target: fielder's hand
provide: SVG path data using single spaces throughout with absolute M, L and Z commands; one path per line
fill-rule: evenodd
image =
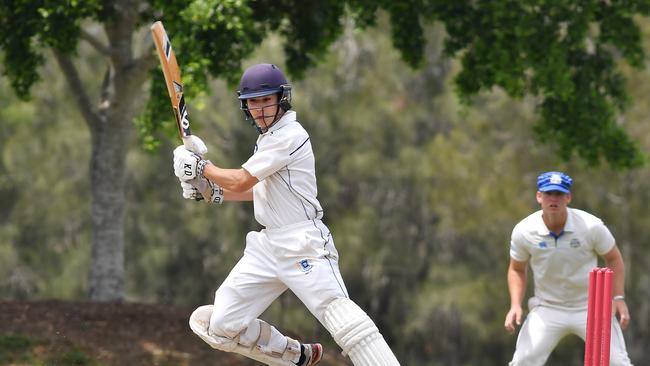
M 613 310 L 614 314 L 618 313 L 620 325 L 623 330 L 627 328 L 629 324 L 630 320 L 630 314 L 627 306 L 624 299 L 614 299 L 613 302 Z
M 522 321 L 523 311 L 522 306 L 513 306 L 509 311 L 506 316 L 504 325 L 506 330 L 509 334 L 515 334 L 516 326 L 520 326 Z
M 220 204 L 223 203 L 223 189 L 219 186 L 211 182 L 204 177 L 197 177 L 188 181 L 181 180 L 181 186 L 183 190 L 183 198 L 199 200 L 205 198 L 208 203 L 216 203 Z
M 203 175 L 203 171 L 206 165 L 210 163 L 208 160 L 204 160 L 200 155 L 190 151 L 183 145 L 180 145 L 174 151 L 174 173 L 181 181 L 188 181 Z

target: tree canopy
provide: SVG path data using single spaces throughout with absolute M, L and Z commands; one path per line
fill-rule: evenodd
M 39 79 L 38 66 L 43 63 L 42 49 L 49 46 L 66 53 L 74 52 L 79 38 L 92 40 L 81 26 L 84 19 L 111 23 L 127 7 L 135 8 L 138 14 L 130 20 L 143 27 L 156 19 L 164 20 L 180 56 L 189 95 L 205 93 L 209 77 L 223 77 L 233 83 L 239 75 L 242 61 L 271 30 L 285 37 L 284 47 L 287 67 L 294 77 L 301 78 L 307 68 L 317 63 L 341 32 L 341 19 L 346 14 L 353 16 L 358 25 L 363 27 L 375 24 L 377 11 L 382 8 L 390 15 L 393 45 L 401 52 L 403 60 L 415 68 L 422 63 L 425 42 L 422 23 L 438 20 L 446 26 L 445 53 L 449 56 L 459 56 L 464 68 L 455 80 L 458 94 L 468 101 L 480 91 L 500 86 L 512 97 L 534 96 L 538 101 L 540 118 L 534 129 L 542 140 L 557 146 L 558 152 L 565 160 L 576 154 L 594 166 L 604 160 L 621 169 L 643 164 L 644 156 L 622 127 L 618 118 L 628 102 L 622 75 L 615 62 L 622 57 L 632 66 L 642 67 L 645 56 L 640 44 L 640 32 L 633 16 L 649 14 L 650 5 L 643 1 L 613 2 L 591 1 L 442 1 L 420 0 L 396 1 L 340 0 L 320 1 L 244 1 L 238 0 L 166 1 L 92 1 L 38 2 L 24 0 L 4 3 L 0 19 L 1 47 L 4 51 L 4 72 L 20 97 L 28 97 L 30 87 Z M 149 143 L 156 145 L 150 134 L 160 127 L 158 114 L 165 109 L 164 88 L 153 87 L 149 105 L 140 126 Z M 155 84 L 163 83 L 159 73 L 152 72 Z

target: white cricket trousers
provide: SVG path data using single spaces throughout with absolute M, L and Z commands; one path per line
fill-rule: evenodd
M 303 302 L 311 313 L 322 323 L 326 307 L 336 298 L 349 297 L 340 273 L 338 263 L 338 254 L 329 230 L 320 220 L 310 220 L 276 229 L 264 229 L 259 232 L 249 232 L 246 238 L 246 248 L 242 257 L 216 292 L 213 312 L 210 322 L 211 331 L 224 336 L 234 338 L 269 307 L 271 303 L 285 291 L 289 289 Z
M 516 349 L 512 361 L 508 364 L 512 366 L 543 366 L 553 350 L 562 338 L 569 334 L 575 334 L 584 340 L 586 336 L 587 309 L 572 310 L 553 308 L 540 305 L 533 308 L 528 315 L 522 326 L 517 340 Z M 614 316 L 612 321 L 610 355 L 610 366 L 632 366 L 631 362 L 628 357 L 622 332 L 619 324 Z

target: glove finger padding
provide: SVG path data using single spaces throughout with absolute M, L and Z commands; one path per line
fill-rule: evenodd
M 205 198 L 209 203 L 216 203 L 220 204 L 223 203 L 223 189 L 216 184 L 201 176 L 202 177 L 197 177 L 188 181 L 181 181 L 181 185 L 183 188 L 183 194 L 184 198 L 192 198 L 190 197 L 186 197 L 186 190 L 188 192 L 187 196 L 192 196 L 192 192 L 196 192 L 193 194 L 198 194 L 201 198 Z
M 199 137 L 194 135 L 189 136 L 183 137 L 184 146 L 190 151 L 195 153 L 202 157 L 209 151 L 205 143 Z
M 183 192 L 183 198 L 188 199 L 198 200 L 202 200 L 203 196 L 199 190 L 189 183 L 181 181 L 181 185 Z

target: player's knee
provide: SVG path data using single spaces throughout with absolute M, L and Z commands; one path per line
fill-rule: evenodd
M 213 348 L 225 351 L 232 351 L 237 346 L 237 342 L 233 338 L 221 336 L 213 332 L 211 328 L 210 323 L 213 313 L 213 305 L 205 305 L 196 309 L 190 316 L 189 323 L 191 329 L 196 334 Z
M 207 334 L 210 324 L 210 320 L 212 313 L 212 305 L 205 305 L 197 308 L 191 315 L 189 321 L 190 328 L 197 334 L 202 333 Z
M 239 322 L 234 322 L 228 318 L 225 314 L 217 311 L 213 311 L 211 315 L 209 322 L 209 329 L 211 334 L 219 336 L 233 339 L 247 327 Z

